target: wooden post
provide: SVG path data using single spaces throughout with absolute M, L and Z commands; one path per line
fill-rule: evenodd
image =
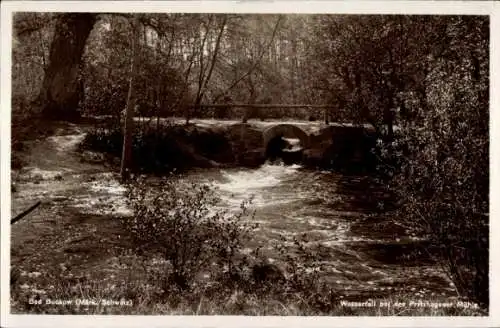
M 139 34 L 139 23 L 136 17 L 134 17 L 132 23 L 132 47 L 131 70 L 129 80 L 129 87 L 125 115 L 124 137 L 120 173 L 122 182 L 125 182 L 129 176 L 129 170 L 132 152 L 132 146 L 134 118 L 134 113 L 136 100 L 134 84 L 138 68 L 138 62 L 139 58 L 137 58 L 139 53 L 138 44 L 140 35 Z
M 250 107 L 246 107 L 244 108 L 243 109 L 244 113 L 243 111 L 242 123 L 247 123 L 249 116 L 249 112 L 251 108 Z

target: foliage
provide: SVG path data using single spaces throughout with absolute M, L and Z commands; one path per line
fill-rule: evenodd
M 208 186 L 192 184 L 184 186 L 171 179 L 165 179 L 160 182 L 157 190 L 153 190 L 142 181 L 129 186 L 129 198 L 134 214 L 133 218 L 126 221 L 128 227 L 138 241 L 139 247 L 149 251 L 154 250 L 160 253 L 171 266 L 168 280 L 182 290 L 190 289 L 197 275 L 202 273 L 219 274 L 225 270 L 236 275 L 238 268 L 235 257 L 241 253 L 243 242 L 255 226 L 241 221 L 251 215 L 247 208 L 248 202 L 244 202 L 241 206 L 241 211 L 237 213 L 230 213 L 223 211 L 217 211 L 216 206 L 220 201 Z
M 226 97 L 235 102 L 302 102 L 299 97 L 300 90 L 306 87 L 298 83 L 299 75 L 303 66 L 299 66 L 299 56 L 290 54 L 306 47 L 299 43 L 298 27 L 291 22 L 301 22 L 303 26 L 306 18 L 285 19 L 279 16 L 177 14 L 153 15 L 140 15 L 141 29 L 141 64 L 136 91 L 139 114 L 149 116 L 196 116 L 203 117 L 215 115 L 209 111 L 199 111 L 198 103 L 219 102 Z M 81 105 L 88 114 L 117 115 L 125 106 L 124 102 L 128 88 L 127 79 L 131 54 L 130 50 L 128 17 L 102 14 L 88 42 L 82 74 L 85 87 L 85 99 Z M 290 88 L 292 83 L 292 95 L 282 92 Z M 288 34 L 282 29 L 293 29 L 294 33 Z M 294 39 L 292 46 L 288 46 L 290 37 Z
M 162 123 L 160 130 L 152 127 L 146 128 L 152 123 L 147 121 L 136 129 L 132 142 L 132 156 L 131 171 L 137 173 L 150 173 L 159 174 L 171 172 L 175 170 L 180 171 L 194 167 L 204 167 L 212 165 L 212 161 L 223 163 L 231 163 L 233 159 L 232 149 L 228 138 L 223 132 L 171 125 Z M 88 150 L 102 152 L 110 156 L 110 160 L 113 161 L 121 156 L 123 141 L 123 132 L 119 127 L 112 126 L 108 127 L 99 127 L 87 133 L 80 147 L 83 150 Z
M 401 131 L 399 139 L 388 144 L 380 144 L 383 156 L 390 165 L 382 167 L 384 173 L 395 177 L 388 185 L 399 194 L 402 205 L 401 218 L 410 230 L 429 239 L 433 246 L 441 250 L 441 262 L 461 294 L 483 305 L 488 305 L 489 201 L 488 125 L 489 120 L 488 103 L 489 66 L 488 53 L 488 19 L 476 17 L 454 17 L 446 19 L 444 29 L 449 45 L 438 53 L 429 55 L 426 61 L 426 75 L 414 91 L 406 93 L 406 118 L 400 122 Z
M 321 261 L 321 254 L 328 250 L 320 244 L 309 244 L 305 237 L 299 238 L 295 237 L 293 247 L 285 247 L 282 243 L 275 246 L 278 250 L 283 258 L 284 265 L 286 269 L 287 277 L 285 281 L 285 293 L 291 295 L 299 295 L 310 310 L 316 311 L 316 313 L 327 313 L 333 310 L 337 306 L 339 299 L 338 291 L 325 278 L 325 270 L 323 261 Z
M 133 217 L 124 221 L 137 242 L 137 253 L 142 254 L 147 253 L 149 257 L 159 254 L 169 264 L 156 274 L 155 282 L 162 287 L 164 292 L 172 292 L 176 287 L 182 292 L 213 294 L 219 297 L 226 293 L 239 289 L 244 293 L 276 297 L 286 303 L 299 296 L 304 306 L 319 313 L 326 313 L 333 310 L 337 303 L 337 294 L 325 280 L 322 274 L 322 265 L 318 256 L 322 250 L 320 245 L 315 247 L 308 246 L 306 241 L 296 239 L 293 249 L 280 244 L 276 246 L 282 257 L 278 265 L 268 263 L 258 249 L 247 255 L 243 253 L 244 246 L 252 236 L 256 225 L 249 222 L 253 215 L 248 209 L 251 200 L 243 202 L 239 211 L 235 214 L 220 210 L 217 206 L 220 200 L 216 197 L 213 189 L 206 185 L 196 184 L 183 185 L 173 176 L 158 182 L 156 188 L 142 180 L 129 185 L 128 197 L 134 213 Z M 216 285 L 211 285 L 202 279 L 202 275 L 209 275 Z
M 16 13 L 13 18 L 13 25 L 12 60 L 12 120 L 22 119 L 33 115 L 33 110 L 31 104 L 39 94 L 41 88 L 44 75 L 48 65 L 50 41 L 53 38 L 54 26 L 53 14 L 47 13 Z
M 84 114 L 117 116 L 125 106 L 132 54 L 130 40 L 131 31 L 130 22 L 132 17 L 138 17 L 140 24 L 140 55 L 141 61 L 136 86 L 138 113 L 145 116 L 175 116 L 194 115 L 202 117 L 214 116 L 212 111 L 191 111 L 192 107 L 202 103 L 220 102 L 230 98 L 232 102 L 253 103 L 319 103 L 330 100 L 308 86 L 315 81 L 318 74 L 312 49 L 316 41 L 314 37 L 314 16 L 306 15 L 285 16 L 281 15 L 145 14 L 98 14 L 96 23 L 86 43 L 83 64 L 80 68 L 80 106 Z M 21 84 L 18 89 L 20 101 L 33 98 L 29 93 L 37 94 L 41 86 L 30 86 L 35 83 L 41 84 L 44 74 L 41 66 L 48 65 L 49 50 L 55 41 L 52 15 L 24 13 L 16 16 L 19 55 L 22 59 L 17 66 L 20 71 L 14 74 Z M 307 109 L 300 112 L 279 110 L 269 116 L 299 116 L 303 118 L 322 116 Z M 20 80 L 34 73 L 36 78 Z M 38 48 L 35 52 L 31 51 L 34 45 Z M 231 116 L 242 115 L 234 111 Z M 29 63 L 39 62 L 35 67 Z
M 488 304 L 488 197 L 489 176 L 488 155 L 488 64 L 488 18 L 476 16 L 320 16 L 317 31 L 323 38 L 316 46 L 316 57 L 326 59 L 318 64 L 318 78 L 322 93 L 339 103 L 344 111 L 336 113 L 345 119 L 371 123 L 377 131 L 379 138 L 377 154 L 382 161 L 379 172 L 391 189 L 399 194 L 401 209 L 400 217 L 412 231 L 431 240 L 442 252 L 441 262 L 461 294 L 483 304 Z M 396 133 L 393 126 L 397 123 L 399 129 Z
M 81 105 L 83 110 L 88 114 L 97 115 L 110 115 L 118 117 L 125 106 L 129 86 L 130 64 L 132 56 L 130 40 L 131 28 L 122 17 L 105 16 L 101 21 L 92 34 L 85 53 L 85 64 L 82 71 L 85 88 L 85 98 Z M 185 84 L 181 75 L 164 56 L 157 55 L 154 50 L 146 45 L 141 37 L 142 42 L 140 48 L 138 70 L 135 83 L 135 92 L 137 96 L 137 104 L 136 115 L 145 116 L 168 116 L 173 114 L 175 102 L 179 102 L 177 110 L 185 104 L 180 101 L 179 95 L 183 90 Z M 145 27 L 139 27 L 143 36 L 146 32 Z

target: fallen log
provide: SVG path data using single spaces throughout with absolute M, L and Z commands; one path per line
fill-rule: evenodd
M 41 201 L 39 201 L 32 206 L 12 219 L 11 220 L 11 224 L 13 224 L 27 215 L 34 210 L 40 205 L 41 205 Z

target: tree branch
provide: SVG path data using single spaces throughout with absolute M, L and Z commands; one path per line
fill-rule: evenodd
M 279 16 L 274 28 L 271 38 L 267 45 L 264 48 L 260 54 L 258 59 L 250 69 L 249 71 L 248 71 L 238 79 L 229 87 L 222 93 L 217 96 L 214 98 L 214 102 L 215 102 L 226 93 L 236 86 L 239 83 L 244 79 L 251 74 L 260 63 L 265 53 L 267 48 L 271 45 L 274 40 L 276 34 L 280 23 L 283 17 Z
M 210 68 L 207 76 L 205 79 L 200 96 L 204 96 L 203 95 L 207 87 L 208 82 L 211 78 L 212 74 L 217 58 L 218 52 L 219 52 L 220 44 L 224 30 L 225 27 L 227 22 L 227 16 L 224 16 L 224 19 L 221 25 L 221 27 L 218 35 L 217 38 L 215 47 Z

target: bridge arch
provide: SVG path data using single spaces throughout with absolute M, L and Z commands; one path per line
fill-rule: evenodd
M 308 148 L 310 143 L 309 136 L 305 131 L 295 125 L 291 124 L 279 124 L 270 127 L 263 131 L 264 148 L 267 148 L 269 142 L 275 137 L 280 135 L 286 138 L 295 139 L 299 139 L 300 143 L 303 148 Z

